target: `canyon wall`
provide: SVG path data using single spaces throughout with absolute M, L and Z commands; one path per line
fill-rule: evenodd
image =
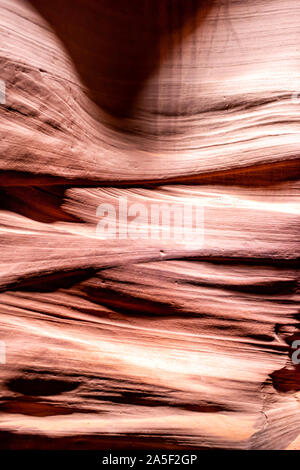
M 0 0 L 0 78 L 3 92 L 0 107 L 0 239 L 1 259 L 0 282 L 0 339 L 2 347 L 0 370 L 0 448 L 5 449 L 117 449 L 122 448 L 209 449 L 300 449 L 300 366 L 292 360 L 294 342 L 300 340 L 299 308 L 300 80 L 300 9 L 299 0 L 63 0 Z M 136 219 L 133 232 L 139 236 L 129 238 L 123 218 L 111 238 L 99 237 L 99 207 L 111 208 L 126 200 L 129 207 L 175 206 L 179 204 L 202 208 L 201 237 L 169 239 L 148 236 L 153 224 Z

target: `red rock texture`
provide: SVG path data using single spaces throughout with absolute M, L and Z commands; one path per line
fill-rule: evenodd
M 6 364 L 0 364 L 0 447 L 12 449 L 145 448 L 300 449 L 300 369 L 291 360 L 293 340 L 299 338 L 299 221 L 300 167 L 299 163 L 300 57 L 300 6 L 298 0 L 72 0 L 0 0 L 0 78 L 6 85 L 6 102 L 0 105 L 0 235 L 1 257 L 0 284 L 0 340 L 6 343 Z M 97 208 L 100 204 L 115 204 L 125 196 L 130 204 L 184 203 L 204 206 L 204 240 L 180 241 L 141 239 L 99 239 Z

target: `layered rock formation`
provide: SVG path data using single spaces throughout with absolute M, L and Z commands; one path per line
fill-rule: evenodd
M 1 195 L 0 222 L 1 267 L 0 276 L 0 339 L 6 350 L 5 364 L 0 364 L 0 448 L 52 449 L 149 448 L 299 449 L 300 413 L 299 403 L 300 369 L 291 359 L 293 341 L 299 339 L 299 214 L 300 6 L 297 0 L 77 0 L 71 1 L 47 0 L 0 0 L 0 78 L 6 87 L 5 102 L 0 105 Z M 183 204 L 203 207 L 203 238 L 186 240 L 119 237 L 102 239 L 97 231 L 100 204 L 117 205 L 121 198 L 131 204 Z M 137 221 L 137 227 L 145 234 L 147 227 Z

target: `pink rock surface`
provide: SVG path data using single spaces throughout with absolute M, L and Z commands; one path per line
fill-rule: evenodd
M 5 364 L 0 364 L 0 449 L 143 448 L 300 449 L 300 367 L 291 360 L 293 341 L 299 339 L 299 277 L 300 167 L 299 163 L 300 55 L 300 6 L 298 0 L 191 1 L 187 0 L 65 0 L 0 0 L 0 78 L 6 89 L 5 103 L 0 104 L 0 250 L 0 340 L 7 350 Z M 203 239 L 185 240 L 119 238 L 124 226 L 119 224 L 116 239 L 101 239 L 97 233 L 99 204 L 116 206 L 121 197 L 130 205 L 185 204 L 204 208 Z M 135 226 L 145 235 L 148 225 L 137 221 Z

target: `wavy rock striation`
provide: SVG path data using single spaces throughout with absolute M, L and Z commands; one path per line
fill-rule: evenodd
M 0 105 L 0 234 L 1 256 L 0 285 L 0 339 L 6 347 L 6 364 L 0 364 L 0 447 L 14 449 L 45 449 L 154 448 L 299 449 L 300 419 L 300 366 L 292 362 L 293 342 L 299 338 L 299 278 L 300 166 L 299 162 L 300 10 L 299 0 L 130 0 L 72 0 L 0 0 L 0 79 L 6 84 L 5 102 Z M 203 215 L 202 237 L 187 239 L 152 238 L 148 235 L 156 222 L 137 219 L 132 226 L 139 239 L 123 236 L 127 222 L 122 218 L 112 239 L 99 236 L 99 207 L 117 207 L 120 201 L 148 209 L 161 204 L 200 207 Z

